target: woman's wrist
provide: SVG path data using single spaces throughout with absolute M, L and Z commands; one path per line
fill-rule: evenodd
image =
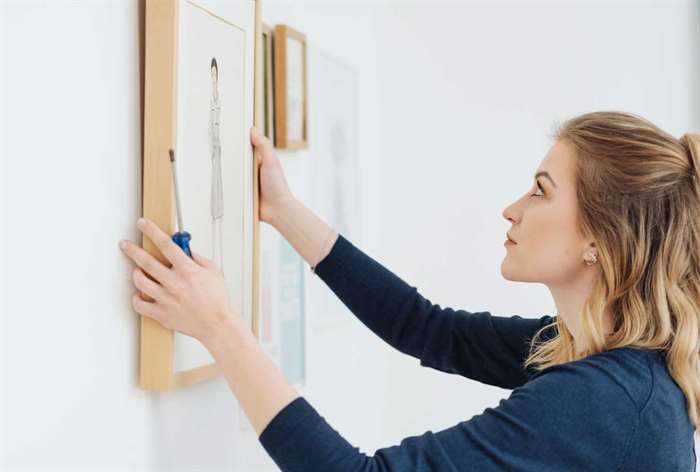
M 329 227 L 328 234 L 315 259 L 315 262 L 311 264 L 312 269 L 314 269 L 329 254 L 338 238 L 338 233 L 334 229 Z
M 290 385 L 273 361 L 269 358 L 243 318 L 238 318 L 224 325 L 216 335 L 209 338 L 205 345 L 224 375 L 229 386 L 241 405 L 258 436 L 278 413 L 299 395 L 295 388 Z
M 271 223 L 275 228 L 290 244 L 303 259 L 308 264 L 313 267 L 327 255 L 337 238 L 337 233 L 326 223 L 300 201 L 292 196 L 280 202 L 273 213 L 274 217 Z
M 226 350 L 233 346 L 240 346 L 250 341 L 257 342 L 253 332 L 247 325 L 242 317 L 232 314 L 230 314 L 223 323 L 209 338 L 202 340 L 202 344 L 215 358 Z
M 291 192 L 288 194 L 279 198 L 279 200 L 271 206 L 270 216 L 270 220 L 269 224 L 279 231 L 280 231 L 280 225 L 284 224 L 284 216 L 292 213 L 297 205 L 300 203 Z

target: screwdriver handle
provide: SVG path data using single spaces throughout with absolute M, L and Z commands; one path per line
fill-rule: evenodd
M 192 254 L 190 248 L 189 243 L 191 239 L 191 235 L 186 231 L 180 231 L 172 234 L 172 239 L 188 256 L 192 258 Z

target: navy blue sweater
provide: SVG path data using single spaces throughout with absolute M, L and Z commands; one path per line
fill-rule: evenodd
M 397 445 L 380 449 L 370 456 L 359 451 L 330 426 L 302 396 L 283 408 L 262 432 L 258 439 L 282 471 L 538 471 L 600 471 L 690 472 L 695 470 L 694 430 L 687 414 L 685 396 L 668 373 L 662 352 L 632 347 L 618 348 L 539 371 L 523 368 L 529 341 L 539 328 L 556 320 L 550 316 L 533 319 L 443 308 L 420 295 L 416 290 L 340 235 L 329 254 L 317 265 L 314 271 L 370 330 L 400 351 L 419 359 L 421 365 L 512 390 L 508 398 L 500 400 L 498 405 L 444 430 L 406 438 Z M 552 326 L 545 331 L 544 337 L 556 335 Z

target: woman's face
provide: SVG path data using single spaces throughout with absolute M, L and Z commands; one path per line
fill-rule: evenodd
M 535 172 L 536 178 L 527 192 L 503 211 L 503 215 L 512 225 L 507 231 L 516 244 L 506 244 L 506 255 L 501 265 L 501 273 L 506 280 L 528 282 L 539 282 L 552 287 L 572 287 L 580 279 L 586 266 L 583 262 L 583 256 L 589 246 L 577 229 L 578 210 L 575 183 L 575 155 L 570 143 L 565 140 L 559 140 L 551 148 Z

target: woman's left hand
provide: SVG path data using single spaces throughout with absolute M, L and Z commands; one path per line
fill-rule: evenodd
M 138 265 L 133 272 L 133 279 L 135 287 L 154 301 L 146 301 L 137 293 L 132 296 L 132 305 L 139 314 L 155 319 L 165 327 L 196 338 L 205 346 L 228 330 L 230 326 L 241 321 L 231 310 L 223 274 L 214 262 L 192 251 L 193 259 L 187 256 L 177 244 L 151 220 L 140 218 L 136 226 L 155 244 L 163 255 L 170 262 L 171 267 L 166 266 L 153 256 L 129 240 L 124 240 L 119 244 L 124 253 Z

